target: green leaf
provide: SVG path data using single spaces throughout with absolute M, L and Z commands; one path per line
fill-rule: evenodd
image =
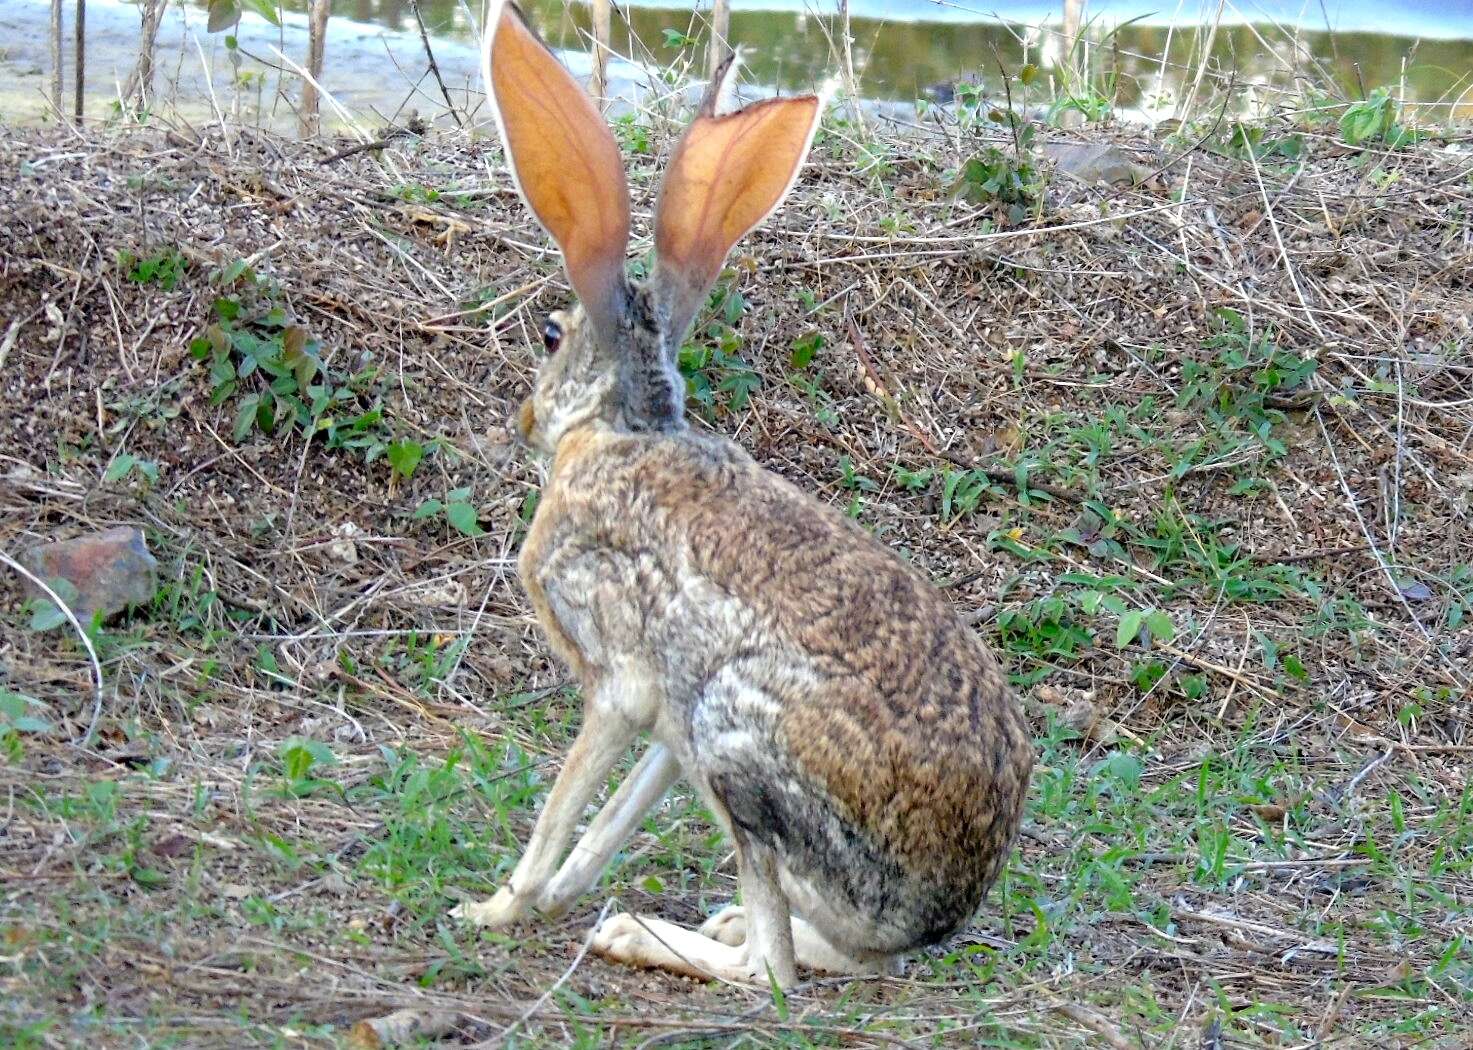
M 456 502 L 448 505 L 446 509 L 446 517 L 448 521 L 455 529 L 468 536 L 477 536 L 483 534 L 478 522 L 477 510 L 470 503 Z
M 791 345 L 792 349 L 790 361 L 793 367 L 799 369 L 805 369 L 813 360 L 817 352 L 823 345 L 824 340 L 821 333 L 815 332 L 795 339 Z
M 138 461 L 133 455 L 124 453 L 117 456 L 109 466 L 104 475 L 104 482 L 109 483 L 116 482 L 126 477 Z
M 251 394 L 243 398 L 236 414 L 233 426 L 233 439 L 238 443 L 244 441 L 256 424 L 256 413 L 260 399 L 260 394 Z
M 1150 610 L 1145 619 L 1145 624 L 1153 639 L 1168 642 L 1176 635 L 1174 625 L 1167 614 L 1158 610 Z
M 1115 644 L 1117 649 L 1122 649 L 1134 642 L 1138 636 L 1147 614 L 1144 610 L 1129 610 L 1121 616 L 1117 632 Z
M 28 713 L 32 707 L 45 707 L 41 702 L 31 697 L 0 688 L 0 729 L 9 729 L 20 733 L 43 734 L 48 733 L 52 728 L 51 723 L 44 719 Z
M 274 431 L 276 420 L 275 409 L 277 400 L 269 394 L 263 394 L 258 404 L 255 416 L 256 422 L 262 432 L 269 435 Z
M 391 442 L 387 447 L 387 456 L 393 472 L 408 480 L 424 457 L 424 447 L 417 442 L 410 441 Z
M 167 883 L 168 879 L 166 874 L 154 868 L 145 866 L 134 866 L 129 869 L 129 876 L 140 885 L 146 888 L 156 888 Z
M 217 32 L 234 24 L 240 18 L 240 8 L 237 0 L 209 0 L 207 26 L 207 32 Z
M 37 632 L 48 631 L 68 622 L 64 613 L 53 603 L 47 599 L 41 598 L 34 601 L 29 626 L 30 630 Z
M 1143 765 L 1139 759 L 1129 753 L 1115 752 L 1104 763 L 1104 767 L 1110 775 L 1119 780 L 1128 793 L 1134 794 L 1138 789 L 1143 771 Z
M 276 27 L 281 25 L 280 17 L 277 8 L 277 0 L 244 0 L 249 6 Z
M 774 1007 L 775 1014 L 779 1022 L 786 1022 L 789 1017 L 789 1011 L 784 991 L 769 966 L 767 970 Z
M 444 504 L 438 499 L 431 498 L 424 501 L 416 508 L 412 515 L 412 520 L 419 520 L 439 514 L 444 508 Z

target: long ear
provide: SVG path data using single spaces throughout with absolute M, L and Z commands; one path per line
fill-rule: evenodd
M 733 245 L 773 212 L 796 180 L 823 112 L 823 97 L 814 95 L 764 100 L 727 115 L 718 112 L 721 101 L 729 96 L 735 69 L 734 56 L 728 59 L 712 82 L 697 117 L 677 145 L 664 178 L 656 213 L 655 241 L 657 260 L 655 291 L 668 315 L 667 335 L 674 351 Z
M 535 216 L 562 249 L 570 282 L 596 328 L 607 333 L 621 311 L 625 290 L 624 261 L 630 226 L 629 194 L 620 156 L 612 134 L 590 99 L 531 29 L 514 2 L 491 0 L 485 30 L 482 73 L 515 183 Z

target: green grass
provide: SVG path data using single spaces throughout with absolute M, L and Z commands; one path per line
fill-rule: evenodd
M 125 227 L 105 238 L 124 339 L 160 357 L 115 356 L 112 312 L 86 314 L 98 389 L 46 378 L 60 348 L 25 331 L 7 361 L 47 429 L 33 433 L 0 418 L 0 433 L 33 470 L 4 495 L 0 521 L 17 538 L 104 520 L 140 522 L 162 564 L 157 598 L 93 634 L 106 683 L 101 734 L 83 752 L 90 666 L 68 627 L 13 601 L 0 624 L 0 1046 L 344 1046 L 353 1021 L 419 1002 L 457 1015 L 456 1046 L 1085 1046 L 1109 1031 L 1130 1045 L 1459 1045 L 1473 999 L 1473 809 L 1459 670 L 1473 589 L 1457 463 L 1467 423 L 1424 407 L 1460 399 L 1456 338 L 1390 345 L 1309 338 L 1266 227 L 1222 210 L 1273 310 L 1207 303 L 1140 333 L 1060 330 L 1114 304 L 1109 290 L 1069 298 L 1062 275 L 1138 270 L 1164 305 L 1186 298 L 1174 254 L 1132 237 L 1156 220 L 1136 219 L 1105 237 L 910 256 L 895 246 L 1002 221 L 949 194 L 968 156 L 984 208 L 1017 176 L 1028 206 L 1008 222 L 1051 222 L 1065 187 L 1035 185 L 1016 147 L 932 159 L 831 121 L 799 217 L 725 274 L 679 359 L 697 426 L 733 434 L 766 463 L 849 514 L 933 577 L 997 652 L 1027 705 L 1039 756 L 1023 835 L 1002 879 L 967 932 L 915 959 L 902 981 L 816 981 L 780 996 L 630 972 L 578 954 L 605 904 L 696 924 L 736 893 L 731 850 L 692 791 L 679 787 L 648 819 L 596 890 L 561 919 L 490 934 L 448 920 L 454 904 L 494 893 L 512 868 L 580 720 L 581 699 L 536 632 L 514 578 L 515 550 L 537 505 L 541 479 L 496 431 L 531 374 L 523 337 L 555 302 L 555 258 L 462 244 L 469 261 L 399 229 L 393 252 L 345 227 L 331 244 L 302 235 L 273 259 L 225 220 L 209 257 L 159 207 L 146 237 Z M 1386 242 L 1393 183 L 1441 193 L 1375 98 L 1284 126 L 1224 124 L 1203 160 L 1282 177 L 1375 117 L 1356 154 L 1330 159 L 1302 179 L 1344 177 L 1378 203 L 1355 220 Z M 464 206 L 447 151 L 447 173 L 364 176 L 379 195 L 430 209 Z M 618 125 L 639 194 L 650 190 L 663 129 L 632 119 Z M 162 162 L 149 193 L 194 192 L 227 217 L 239 193 Z M 370 261 L 375 295 L 340 295 L 341 244 Z M 865 235 L 793 257 L 785 241 L 819 223 Z M 1287 189 L 1275 202 L 1291 236 L 1319 214 Z M 1437 289 L 1421 240 L 1402 262 L 1425 297 Z M 489 224 L 523 229 L 509 198 L 483 195 Z M 1461 244 L 1467 220 L 1437 197 L 1443 243 Z M 1381 270 L 1376 292 L 1409 312 L 1420 302 Z M 1212 184 L 1224 199 L 1257 201 L 1252 182 Z M 454 293 L 425 306 L 426 273 Z M 891 262 L 847 270 L 850 249 Z M 1100 110 L 1098 79 L 1073 97 Z M 870 342 L 860 365 L 848 321 Z M 1335 285 L 1306 263 L 1317 296 Z M 987 123 L 978 94 L 966 132 Z M 1341 474 L 1367 524 L 1346 509 Z

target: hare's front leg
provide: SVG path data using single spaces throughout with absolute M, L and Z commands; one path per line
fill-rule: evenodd
M 579 897 L 592 888 L 613 857 L 680 776 L 679 762 L 667 746 L 654 743 L 604 806 L 547 886 L 537 904 L 538 911 L 550 916 L 560 915 Z
M 451 911 L 451 916 L 492 928 L 505 926 L 526 917 L 541 905 L 558 864 L 571 839 L 584 810 L 620 758 L 631 745 L 641 726 L 633 720 L 622 702 L 627 693 L 616 687 L 602 686 L 586 706 L 583 725 L 546 800 L 525 851 L 507 883 L 490 900 L 462 904 Z

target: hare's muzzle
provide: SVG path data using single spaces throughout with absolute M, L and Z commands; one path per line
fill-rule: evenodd
M 526 444 L 530 443 L 532 433 L 536 425 L 535 410 L 530 396 L 522 402 L 515 418 L 515 430 L 522 443 Z

